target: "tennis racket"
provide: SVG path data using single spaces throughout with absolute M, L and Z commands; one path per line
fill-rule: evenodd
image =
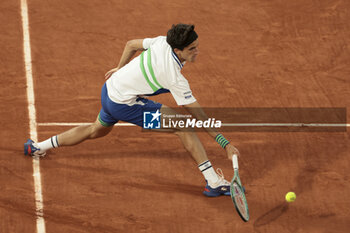
M 232 160 L 234 172 L 234 176 L 231 181 L 230 187 L 230 191 L 231 197 L 237 211 L 242 219 L 246 222 L 249 220 L 249 213 L 248 204 L 245 195 L 245 190 L 244 190 L 240 180 L 238 169 L 238 159 L 236 154 L 232 155 Z

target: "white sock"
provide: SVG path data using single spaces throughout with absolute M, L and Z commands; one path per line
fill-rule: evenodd
M 39 148 L 40 148 L 41 151 L 46 151 L 46 150 L 59 147 L 57 136 L 58 135 L 54 136 L 42 142 L 37 143 Z
M 219 177 L 213 168 L 209 160 L 208 160 L 198 165 L 199 170 L 201 171 L 205 178 L 208 182 L 209 186 L 211 187 L 216 183 L 219 181 Z

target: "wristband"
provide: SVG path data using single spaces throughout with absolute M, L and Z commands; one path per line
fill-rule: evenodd
M 216 142 L 218 142 L 219 145 L 223 148 L 224 148 L 228 145 L 227 144 L 231 143 L 226 139 L 224 138 L 222 134 L 218 134 L 215 138 Z

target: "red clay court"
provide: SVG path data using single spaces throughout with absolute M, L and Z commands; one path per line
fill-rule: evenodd
M 225 136 L 241 151 L 240 174 L 247 191 L 251 219 L 246 224 L 239 218 L 229 197 L 206 198 L 202 193 L 205 183 L 195 163 L 175 135 L 143 132 L 136 126 L 116 126 L 112 133 L 104 138 L 86 142 L 75 147 L 54 149 L 40 162 L 41 187 L 43 215 L 37 215 L 36 191 L 33 177 L 38 177 L 38 173 L 33 172 L 33 159 L 23 156 L 23 143 L 34 133 L 42 140 L 68 129 L 70 125 L 95 121 L 100 108 L 100 92 L 106 72 L 117 64 L 127 40 L 164 35 L 171 25 L 180 22 L 195 24 L 200 43 L 200 52 L 196 63 L 185 65 L 183 72 L 200 104 L 205 107 L 252 108 L 336 108 L 350 108 L 350 2 L 344 0 L 272 1 L 238 0 L 169 1 L 151 0 L 147 1 L 39 0 L 27 0 L 31 62 L 35 102 L 31 106 L 27 96 L 28 69 L 25 62 L 25 52 L 29 47 L 24 43 L 23 0 L 2 0 L 0 4 L 0 18 L 1 24 L 0 49 L 0 119 L 2 123 L 0 134 L 0 233 L 70 233 L 101 232 L 204 233 L 208 232 L 271 233 L 343 233 L 350 229 L 350 150 L 349 129 L 339 132 L 224 132 Z M 215 168 L 220 167 L 229 180 L 232 176 L 231 163 L 217 143 L 204 133 L 198 133 Z M 169 93 L 153 99 L 170 106 L 177 106 Z M 284 196 L 289 190 L 297 193 L 297 200 L 290 204 L 285 203 Z M 36 118 L 34 122 L 30 113 L 34 106 Z M 42 220 L 37 230 L 37 218 Z

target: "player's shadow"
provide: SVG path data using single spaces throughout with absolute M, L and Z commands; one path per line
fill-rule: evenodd
M 283 203 L 279 205 L 268 211 L 259 217 L 254 223 L 254 227 L 259 227 L 270 223 L 276 220 L 277 219 L 284 213 L 288 210 L 288 203 Z

